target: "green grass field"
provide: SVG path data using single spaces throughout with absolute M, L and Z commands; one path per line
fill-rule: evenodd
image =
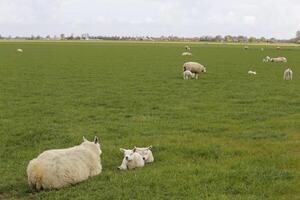
M 248 51 L 237 45 L 215 45 L 191 43 L 193 57 L 181 57 L 185 43 L 87 42 L 1 42 L 0 50 L 0 199 L 207 199 L 215 200 L 224 199 L 256 200 L 267 199 L 282 199 L 289 200 L 300 199 L 300 47 L 282 47 L 279 51 L 273 46 L 266 46 L 264 51 L 260 50 L 261 46 L 250 46 Z M 67 148 L 81 143 L 83 135 L 91 140 L 96 134 L 100 138 L 103 153 L 101 158 L 103 169 L 101 174 L 86 181 L 65 189 L 33 193 L 27 183 L 26 167 L 29 161 L 45 150 L 56 148 Z M 134 146 L 153 146 L 155 162 L 141 169 L 129 171 L 117 171 L 123 157 L 118 148 L 130 148 Z M 182 64 L 186 61 L 197 61 L 207 66 L 208 72 L 197 80 L 182 81 Z M 268 56 L 287 56 L 288 64 L 263 63 L 262 58 Z M 290 66 L 294 73 L 294 81 L 283 81 L 283 70 Z M 257 71 L 257 76 L 248 76 L 247 70 Z M 25 52 L 17 53 L 16 48 L 22 48 Z

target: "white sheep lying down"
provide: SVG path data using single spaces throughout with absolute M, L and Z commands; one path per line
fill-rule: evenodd
M 254 71 L 250 71 L 252 70 L 248 71 L 248 74 L 256 75 L 256 72 Z
M 293 73 L 291 69 L 289 68 L 284 71 L 283 79 L 286 80 L 292 80 L 293 76 Z
M 83 141 L 80 145 L 69 148 L 63 149 L 58 149 L 48 150 L 42 153 L 36 158 L 30 161 L 27 168 L 28 182 L 32 189 L 34 189 L 38 191 L 42 189 L 56 189 L 68 186 L 85 180 L 93 176 L 100 174 L 102 170 L 101 159 L 100 160 L 101 151 L 97 136 L 92 143 L 83 137 Z
M 23 49 L 17 49 L 17 52 L 23 52 Z
M 138 168 L 144 167 L 145 163 L 142 156 L 138 153 L 133 150 L 120 148 L 120 150 L 124 155 L 124 156 L 123 160 L 121 164 L 118 168 L 118 169 L 123 170 Z
M 282 62 L 286 63 L 287 61 L 288 60 L 284 57 L 278 57 L 276 58 L 272 58 L 271 57 L 270 62 Z
M 206 71 L 206 67 L 205 67 L 199 63 L 195 62 L 187 62 L 183 64 L 183 69 L 184 73 L 186 71 L 190 71 L 191 73 L 195 73 L 195 78 L 198 79 L 199 74 L 204 73 L 206 73 L 207 69 Z
M 152 151 L 151 152 L 152 146 L 148 146 L 150 147 L 141 147 L 143 148 L 138 147 L 134 147 L 133 151 L 141 155 L 143 159 L 146 162 L 144 163 L 149 163 L 154 161 L 154 157 Z

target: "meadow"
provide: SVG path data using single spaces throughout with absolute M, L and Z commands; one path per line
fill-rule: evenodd
M 289 200 L 300 199 L 300 46 L 282 46 L 280 50 L 276 50 L 276 46 L 251 45 L 247 51 L 240 45 L 191 43 L 193 57 L 181 57 L 185 43 L 109 42 L 0 42 L 0 195 L 0 199 L 168 199 L 250 200 L 273 199 Z M 27 183 L 26 167 L 29 161 L 45 150 L 56 148 L 65 148 L 80 144 L 83 136 L 91 140 L 95 135 L 99 137 L 103 153 L 101 157 L 103 170 L 100 175 L 70 187 L 59 190 L 32 192 Z M 121 171 L 117 169 L 123 157 L 118 148 L 128 148 L 153 145 L 154 162 L 141 169 L 129 171 Z M 182 64 L 187 61 L 195 61 L 206 65 L 208 72 L 196 80 L 182 80 Z M 285 56 L 289 59 L 287 64 L 263 63 L 262 59 L 266 56 Z M 295 74 L 292 81 L 283 81 L 283 70 L 290 66 Z M 257 76 L 248 76 L 247 70 L 257 71 Z M 17 53 L 16 48 L 22 48 L 25 52 Z

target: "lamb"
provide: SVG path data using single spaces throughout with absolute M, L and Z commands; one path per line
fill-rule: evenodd
M 140 154 L 145 162 L 145 163 L 149 163 L 154 161 L 154 158 L 151 150 L 152 148 L 152 144 L 151 146 L 142 148 L 136 147 L 134 147 L 134 150 L 132 150 Z
M 293 74 L 292 70 L 289 68 L 285 70 L 283 75 L 283 79 L 286 80 L 292 80 Z
M 192 71 L 187 70 L 183 72 L 183 79 L 186 80 L 190 79 L 191 78 L 195 78 L 195 73 L 190 72 Z
M 189 71 L 193 73 L 195 73 L 195 79 L 198 79 L 199 74 L 204 73 L 206 73 L 207 72 L 206 67 L 205 67 L 199 63 L 195 62 L 187 62 L 183 64 L 183 71 L 186 72 L 184 71 Z
M 188 52 L 184 52 L 183 51 L 182 56 L 192 56 L 192 53 Z
M 118 168 L 118 169 L 123 170 L 138 168 L 144 167 L 145 163 L 142 156 L 138 153 L 134 151 L 136 150 L 131 150 L 120 148 L 120 150 L 124 155 L 124 156 L 123 160 L 121 164 Z
M 248 74 L 255 75 L 256 75 L 256 72 L 254 71 L 250 71 L 252 70 L 248 71 Z
M 268 56 L 266 56 L 263 60 L 263 62 L 268 62 L 272 59 Z
M 284 57 L 278 57 L 276 58 L 270 58 L 270 62 L 274 62 L 279 63 L 277 62 L 282 62 L 286 63 L 287 61 L 288 60 Z
M 69 148 L 63 149 L 58 149 L 48 150 L 42 153 L 36 158 L 30 161 L 27 167 L 28 182 L 31 188 L 39 191 L 42 189 L 57 189 L 69 186 L 85 180 L 90 177 L 95 176 L 101 173 L 102 169 L 101 161 L 100 156 L 102 152 L 100 148 L 99 140 L 96 136 L 93 142 L 88 141 L 83 136 L 83 141 L 80 145 Z
M 23 49 L 17 49 L 17 52 L 23 52 Z

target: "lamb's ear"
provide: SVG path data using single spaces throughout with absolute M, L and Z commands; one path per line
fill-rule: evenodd
M 148 148 L 148 150 L 151 150 L 152 149 L 152 145 L 151 144 Z
M 137 148 L 138 147 L 134 147 L 133 150 L 133 152 L 136 152 Z
M 83 135 L 83 141 L 86 142 L 88 141 Z
M 94 138 L 94 142 L 96 145 L 99 141 L 98 137 L 96 135 Z
M 123 154 L 125 150 L 126 149 L 121 148 L 120 147 L 120 150 Z

